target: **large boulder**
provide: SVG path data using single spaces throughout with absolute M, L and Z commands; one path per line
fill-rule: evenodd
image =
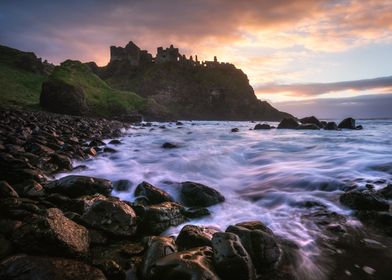
M 338 128 L 343 129 L 356 129 L 355 121 L 356 123 L 355 119 L 354 119 L 350 117 L 351 118 L 347 118 L 343 120 L 339 123 Z
M 211 241 L 214 233 L 220 231 L 216 228 L 212 227 L 207 227 L 192 225 L 185 225 L 181 230 L 176 240 L 176 243 L 180 249 L 188 249 L 196 247 L 207 246 L 211 246 Z
M 15 198 L 19 197 L 18 193 L 5 181 L 0 181 L 0 199 L 7 198 Z
M 8 258 L 0 263 L 0 279 L 8 279 L 29 280 L 33 279 L 46 280 L 60 279 L 65 280 L 105 280 L 106 278 L 103 273 L 99 269 L 82 262 L 74 260 L 59 258 L 42 257 L 36 256 L 17 255 Z
M 281 251 L 278 245 L 277 240 L 271 230 L 260 222 L 253 222 L 247 223 L 238 224 L 234 226 L 229 226 L 226 230 L 226 232 L 230 232 L 238 235 L 240 239 L 242 244 L 251 257 L 254 266 L 259 273 L 274 268 L 280 259 L 281 255 Z
M 16 229 L 12 237 L 14 243 L 25 252 L 29 252 L 35 254 L 42 254 L 56 256 L 75 256 L 84 255 L 87 253 L 89 246 L 89 234 L 87 229 L 67 218 L 63 215 L 62 211 L 56 208 L 51 208 L 46 211 L 46 216 L 34 215 L 26 219 L 20 227 Z
M 227 279 L 250 280 L 255 279 L 255 270 L 251 259 L 249 255 L 243 246 L 238 236 L 232 233 L 226 232 L 218 232 L 213 235 L 212 242 L 212 246 L 214 254 L 214 263 L 217 271 L 219 275 L 223 279 Z
M 147 182 L 144 181 L 136 187 L 135 192 L 135 196 L 143 196 L 147 198 L 150 204 L 158 204 L 164 202 L 172 202 L 174 201 L 172 197 L 166 192 L 160 189 L 155 187 Z
M 219 278 L 214 270 L 212 257 L 213 253 L 211 247 L 199 247 L 171 254 L 159 259 L 151 269 L 152 279 L 167 280 L 178 279 L 201 280 L 218 280 Z
M 339 129 L 336 123 L 334 122 L 328 122 L 324 128 L 326 130 L 337 130 Z
M 61 80 L 55 79 L 50 79 L 42 84 L 42 89 L 40 97 L 40 105 L 45 109 L 49 111 L 62 114 L 77 115 L 85 115 L 88 111 L 88 107 L 86 101 L 85 94 L 82 88 L 67 83 Z
M 321 128 L 315 124 L 301 124 L 297 126 L 296 129 L 301 130 L 318 130 Z
M 156 261 L 163 257 L 176 252 L 177 250 L 175 242 L 171 237 L 167 237 L 154 236 L 148 239 L 147 246 L 148 248 L 144 255 L 142 264 L 141 269 L 142 276 L 147 279 L 150 279 L 152 276 L 152 269 L 155 265 Z
M 188 181 L 181 183 L 181 199 L 184 204 L 189 207 L 208 207 L 225 201 L 224 196 L 214 189 L 205 185 L 198 183 Z
M 279 124 L 277 128 L 280 129 L 294 129 L 298 127 L 299 125 L 299 124 L 295 119 L 291 118 L 284 118 Z
M 271 126 L 268 124 L 262 124 L 258 123 L 260 124 L 256 124 L 254 128 L 254 130 L 266 130 L 271 129 Z
M 119 200 L 97 200 L 90 206 L 86 212 L 82 215 L 81 219 L 87 224 L 92 227 L 106 232 L 114 236 L 120 236 L 129 237 L 133 236 L 136 232 L 137 226 L 137 218 L 135 213 L 131 206 L 124 202 Z
M 314 116 L 310 116 L 312 117 L 307 117 L 300 119 L 300 122 L 303 124 L 314 124 L 318 126 L 319 128 L 323 127 L 322 123 Z
M 365 191 L 354 190 L 343 193 L 340 197 L 340 202 L 346 206 L 352 209 L 357 210 L 366 210 L 385 211 L 389 211 L 389 206 L 388 202 L 384 200 L 381 196 L 376 193 L 372 191 Z
M 146 234 L 159 234 L 167 229 L 172 226 L 176 226 L 186 221 L 187 219 L 183 214 L 184 208 L 180 205 L 176 203 L 172 202 L 165 202 L 159 204 L 148 206 L 138 206 L 142 220 L 140 226 L 140 232 L 145 235 Z
M 49 192 L 54 193 L 58 193 L 66 195 L 70 197 L 79 197 L 85 195 L 93 195 L 95 194 L 110 195 L 113 188 L 112 182 L 108 180 L 104 179 L 85 176 L 74 175 L 70 175 L 51 182 L 49 184 L 45 185 L 45 189 Z
M 378 194 L 386 199 L 392 199 L 392 184 L 390 184 L 384 188 L 379 190 L 380 191 L 377 191 Z

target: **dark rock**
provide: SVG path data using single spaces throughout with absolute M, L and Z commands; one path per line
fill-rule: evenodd
M 392 237 L 392 216 L 391 214 L 387 212 L 371 211 L 356 211 L 355 216 L 359 218 L 362 223 L 373 227 L 386 234 L 387 235 Z
M 226 232 L 230 232 L 238 235 L 240 239 L 242 244 L 251 257 L 254 266 L 259 273 L 266 270 L 269 270 L 275 267 L 279 260 L 281 255 L 280 249 L 276 240 L 276 237 L 272 234 L 270 229 L 264 230 L 265 226 L 262 227 L 252 222 L 251 226 L 248 224 L 248 228 L 241 226 L 229 226 L 226 230 Z
M 0 263 L 0 279 L 8 279 L 29 280 L 33 279 L 46 280 L 62 279 L 63 280 L 105 280 L 106 278 L 102 272 L 97 268 L 88 265 L 82 262 L 74 260 L 58 258 L 41 257 L 35 256 L 17 255 L 8 258 Z
M 32 216 L 24 221 L 22 226 L 15 231 L 12 238 L 15 244 L 24 251 L 33 253 L 34 254 L 41 254 L 57 256 L 74 256 L 83 255 L 87 253 L 89 246 L 89 237 L 87 229 L 66 218 L 60 209 L 51 208 L 46 211 L 46 216 Z
M 219 231 L 217 228 L 211 227 L 205 227 L 193 225 L 185 225 L 181 230 L 176 240 L 176 245 L 183 250 L 204 246 L 211 246 L 211 241 L 213 234 Z
M 334 122 L 328 122 L 324 128 L 326 130 L 338 130 L 338 127 L 336 123 Z
M 314 124 L 301 124 L 297 126 L 296 129 L 301 130 L 319 130 L 320 128 L 320 127 Z
M 357 210 L 366 210 L 385 211 L 389 211 L 389 205 L 387 201 L 386 201 L 376 193 L 371 191 L 363 191 L 353 190 L 343 193 L 340 197 L 340 202 L 346 206 L 352 209 Z
M 363 126 L 361 125 L 359 125 L 354 128 L 357 130 L 362 130 L 363 128 Z
M 114 189 L 119 192 L 124 192 L 129 190 L 132 186 L 132 182 L 128 180 L 122 179 L 124 180 L 119 180 L 114 182 L 113 185 L 114 185 Z
M 6 237 L 10 237 L 16 229 L 20 227 L 22 224 L 22 222 L 17 220 L 5 219 L 0 219 L 0 234 L 4 235 Z
M 35 197 L 42 197 L 46 195 L 45 190 L 43 186 L 39 183 L 33 180 L 32 180 L 27 183 L 23 190 L 24 197 L 25 196 L 34 198 Z
M 91 147 L 84 150 L 85 155 L 86 154 L 93 157 L 97 155 L 97 151 L 96 149 L 98 148 L 93 148 Z
M 256 124 L 254 128 L 254 130 L 262 130 L 271 129 L 271 126 L 268 124 Z
M 239 129 L 237 128 L 233 128 L 232 127 L 231 132 L 235 132 L 233 133 L 238 132 L 239 132 Z
M 164 202 L 174 202 L 173 198 L 166 192 L 156 187 L 155 187 L 147 182 L 144 181 L 138 185 L 135 190 L 135 196 L 142 196 L 147 197 L 150 203 L 153 204 L 158 204 Z
M 58 166 L 58 167 L 57 171 L 66 170 L 72 170 L 72 162 L 70 158 L 64 155 L 62 155 L 54 153 L 55 154 L 51 154 L 51 158 L 50 162 L 51 162 Z
M 7 198 L 15 198 L 19 197 L 18 193 L 5 181 L 0 181 L 0 199 Z
M 168 149 L 177 148 L 178 146 L 174 144 L 167 142 L 165 142 L 162 146 L 162 148 Z
M 64 194 L 70 197 L 79 197 L 85 195 L 101 194 L 106 195 L 110 195 L 113 188 L 111 181 L 105 179 L 83 176 L 74 175 L 70 175 L 51 182 L 45 186 L 45 190 L 52 193 L 59 193 Z
M 186 206 L 193 207 L 208 207 L 225 201 L 224 196 L 214 189 L 210 187 L 197 183 L 188 181 L 181 183 L 181 198 L 183 202 Z
M 109 144 L 116 145 L 122 144 L 122 142 L 121 141 L 117 139 L 114 139 L 110 141 Z
M 214 263 L 217 271 L 219 275 L 222 279 L 239 279 L 248 280 L 255 279 L 255 270 L 253 266 L 252 261 L 249 255 L 245 249 L 242 245 L 240 240 L 238 236 L 232 233 L 228 232 L 218 232 L 213 235 L 212 241 L 212 246 L 214 254 Z
M 392 199 L 392 184 L 389 184 L 388 186 L 384 188 L 379 190 L 378 192 L 377 190 L 377 194 L 378 194 L 386 199 Z
M 90 147 L 105 146 L 106 144 L 102 141 L 98 139 L 96 139 L 92 140 L 89 144 L 89 148 Z
M 140 231 L 144 234 L 159 234 L 161 233 L 171 226 L 176 226 L 186 221 L 186 217 L 182 214 L 183 210 L 183 207 L 177 203 L 171 202 L 164 202 L 164 203 L 143 207 L 142 221 L 140 227 Z
M 339 123 L 338 128 L 343 129 L 354 129 L 356 128 L 355 123 L 355 119 L 351 118 L 347 118 L 345 119 Z
M 168 237 L 154 236 L 148 239 L 147 246 L 148 248 L 143 258 L 143 262 L 141 268 L 141 273 L 144 278 L 147 279 L 153 278 L 152 277 L 153 266 L 154 267 L 157 260 L 170 254 L 177 252 L 177 247 L 172 238 Z
M 277 128 L 280 129 L 294 129 L 298 127 L 299 125 L 299 124 L 295 119 L 291 118 L 284 118 L 279 124 Z
M 250 230 L 260 230 L 262 231 L 270 234 L 273 235 L 273 234 L 272 230 L 261 222 L 256 220 L 252 220 L 254 221 L 249 221 L 238 223 L 237 222 L 236 226 L 243 227 Z
M 206 216 L 211 215 L 210 210 L 209 212 L 208 208 L 186 208 L 188 209 L 184 209 L 183 213 L 186 217 L 191 219 L 198 218 Z
M 12 254 L 12 243 L 3 236 L 0 233 L 0 260 Z
M 152 279 L 168 280 L 177 279 L 186 279 L 209 280 L 218 280 L 219 278 L 214 270 L 212 262 L 212 257 L 213 253 L 211 247 L 198 247 L 190 250 L 174 253 L 157 260 L 151 271 Z
M 116 201 L 98 200 L 93 203 L 88 209 L 86 213 L 81 216 L 82 220 L 87 224 L 92 227 L 106 232 L 112 235 L 117 236 L 123 236 L 127 237 L 135 235 L 136 229 L 136 225 L 137 221 L 135 212 L 129 205 L 124 202 L 120 201 Z
M 300 119 L 300 122 L 303 124 L 313 124 L 320 128 L 321 127 L 323 127 L 322 123 L 314 116 L 310 116 L 312 117 L 307 117 Z
M 42 91 L 40 97 L 40 105 L 47 110 L 53 112 L 62 114 L 77 115 L 85 115 L 88 111 L 88 107 L 86 101 L 85 95 L 82 88 L 72 85 L 60 80 L 55 80 L 51 79 L 51 80 L 44 82 L 42 86 Z
M 90 229 L 88 230 L 89 232 L 90 244 L 98 244 L 103 245 L 101 244 L 106 244 L 108 240 L 108 237 L 102 232 L 94 229 Z
M 113 280 L 122 280 L 126 279 L 126 274 L 125 272 L 119 264 L 112 260 L 98 260 L 100 261 L 95 261 L 94 260 L 93 265 L 101 270 L 108 279 Z M 130 278 L 133 279 L 135 278 Z
M 178 121 L 176 123 L 177 126 L 182 126 L 184 124 L 182 122 Z
M 117 151 L 118 150 L 109 147 L 105 147 L 103 150 L 104 152 L 109 153 L 116 153 Z

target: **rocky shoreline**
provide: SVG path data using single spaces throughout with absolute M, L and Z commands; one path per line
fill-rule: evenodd
M 111 139 L 113 145 L 120 143 L 121 129 L 129 127 L 130 123 L 59 115 L 41 112 L 30 112 L 10 110 L 0 110 L 0 123 L 0 279 L 301 279 L 296 273 L 302 264 L 297 245 L 276 235 L 260 221 L 245 221 L 228 227 L 224 232 L 214 227 L 190 225 L 184 226 L 177 237 L 159 235 L 170 227 L 179 225 L 210 213 L 207 207 L 224 202 L 226 198 L 213 188 L 194 182 L 179 182 L 180 200 L 176 201 L 166 192 L 146 182 L 141 182 L 135 189 L 135 198 L 134 202 L 123 201 L 111 195 L 113 188 L 127 188 L 127 182 L 113 182 L 99 178 L 71 175 L 53 181 L 55 173 L 84 167 L 72 167 L 72 159 L 87 159 L 101 153 L 112 153 L 117 151 L 105 145 L 102 139 Z M 310 201 L 302 206 L 309 209 L 308 216 L 302 219 L 313 221 L 324 230 L 325 236 L 318 241 L 324 250 L 323 255 L 334 255 L 337 260 L 351 254 L 337 252 L 348 246 L 360 247 L 364 236 L 353 238 L 355 229 L 346 224 L 346 218 L 329 210 L 324 206 Z M 366 189 L 350 188 L 340 197 L 341 203 L 355 210 L 360 219 L 379 229 L 387 236 L 391 235 L 391 216 L 389 212 L 391 189 L 390 185 L 376 193 L 370 186 Z M 346 274 L 344 270 L 335 275 L 335 280 Z M 339 268 L 339 263 L 328 264 Z

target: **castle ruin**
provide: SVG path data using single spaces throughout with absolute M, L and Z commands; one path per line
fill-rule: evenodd
M 211 68 L 235 68 L 233 64 L 227 63 L 223 63 L 219 62 L 216 56 L 215 56 L 213 61 L 198 61 L 198 57 L 196 55 L 194 60 L 192 55 L 187 59 L 185 55 L 181 55 L 178 48 L 176 48 L 172 45 L 168 48 L 158 47 L 156 57 L 154 57 L 149 53 L 145 50 L 141 50 L 137 45 L 130 41 L 124 48 L 122 47 L 110 46 L 110 63 L 118 61 L 126 61 L 131 65 L 136 67 L 148 64 L 157 63 L 155 64 L 172 63 L 177 63 L 184 66 L 202 67 Z

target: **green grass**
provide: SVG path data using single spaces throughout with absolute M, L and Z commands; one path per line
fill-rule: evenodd
M 139 111 L 143 109 L 146 103 L 145 100 L 136 94 L 131 92 L 118 90 L 112 88 L 91 71 L 87 66 L 78 61 L 67 60 L 57 67 L 54 70 L 49 79 L 58 79 L 70 84 L 81 87 L 85 93 L 87 104 L 89 107 L 92 114 L 97 116 L 110 117 L 123 114 Z

